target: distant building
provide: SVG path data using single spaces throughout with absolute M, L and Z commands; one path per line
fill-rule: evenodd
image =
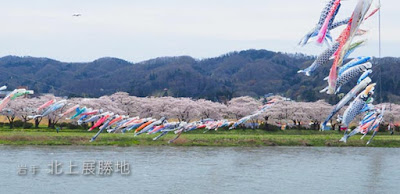
M 162 96 L 164 97 L 168 96 L 168 88 L 164 88 L 164 92 Z
M 17 89 L 23 89 L 28 90 L 28 86 L 18 86 Z M 26 94 L 25 93 L 24 98 L 28 98 L 28 94 Z
M 285 101 L 293 101 L 289 98 L 283 97 L 282 99 Z

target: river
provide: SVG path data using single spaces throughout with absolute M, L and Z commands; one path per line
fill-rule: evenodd
M 400 148 L 365 148 L 303 147 L 262 147 L 258 148 L 236 147 L 120 147 L 43 146 L 0 146 L 0 193 L 175 193 L 398 193 L 400 189 Z M 95 161 L 95 171 L 88 175 L 84 175 L 84 165 Z M 51 165 L 59 167 L 53 173 L 49 173 Z M 105 164 L 101 168 L 100 163 Z M 76 173 L 72 175 L 67 173 Z

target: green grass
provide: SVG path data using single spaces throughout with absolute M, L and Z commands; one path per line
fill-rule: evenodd
M 185 133 L 175 142 L 170 145 L 168 141 L 176 136 L 172 133 L 167 135 L 157 141 L 151 139 L 159 134 L 151 135 L 143 134 L 137 137 L 133 137 L 133 133 L 119 134 L 113 134 L 103 133 L 93 142 L 88 142 L 97 130 L 91 132 L 81 129 L 63 129 L 58 133 L 53 129 L 40 128 L 40 129 L 0 129 L 0 144 L 7 145 L 86 145 L 90 146 L 94 145 L 123 146 L 148 146 L 152 145 L 157 146 L 248 146 L 334 146 L 338 147 L 347 146 L 351 146 L 364 147 L 369 137 L 364 138 L 364 140 L 360 140 L 360 135 L 350 138 L 346 144 L 338 141 L 342 137 L 342 133 L 335 131 L 322 132 L 307 130 L 293 130 L 270 132 L 259 130 L 240 130 L 242 129 L 227 131 L 225 130 L 213 131 L 203 134 L 202 130 Z M 395 135 L 391 136 L 384 132 L 376 136 L 374 140 L 368 147 L 400 147 L 400 135 Z

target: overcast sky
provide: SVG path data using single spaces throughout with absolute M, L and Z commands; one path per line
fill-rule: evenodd
M 300 52 L 317 55 L 323 48 L 314 44 L 302 48 L 295 46 L 301 37 L 315 25 L 319 18 L 320 13 L 327 0 L 199 0 L 84 0 L 14 0 L 1 3 L 0 9 L 0 56 L 10 55 L 42 57 L 48 57 L 63 61 L 73 61 L 78 62 L 91 61 L 101 57 L 116 57 L 135 62 L 161 56 L 170 56 L 189 55 L 196 58 L 205 58 L 218 56 L 227 52 L 248 49 L 263 49 L 293 53 Z M 400 0 L 382 0 L 382 34 L 383 56 L 393 56 L 400 57 Z M 362 28 L 369 30 L 368 39 L 368 44 L 357 51 L 354 55 L 378 55 L 378 16 L 365 22 Z M 342 2 L 342 8 L 337 17 L 339 19 L 348 17 L 356 4 L 357 0 L 347 0 Z M 81 13 L 82 17 L 72 17 L 73 13 Z M 340 29 L 334 32 L 335 36 L 340 33 Z

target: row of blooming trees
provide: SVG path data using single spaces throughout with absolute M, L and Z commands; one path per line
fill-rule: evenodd
M 68 99 L 68 104 L 64 107 L 46 117 L 49 127 L 53 127 L 66 118 L 60 118 L 60 113 L 73 106 L 78 104 L 82 107 L 86 106 L 87 108 L 100 109 L 122 115 L 159 118 L 164 117 L 188 122 L 201 119 L 209 118 L 216 119 L 229 119 L 236 120 L 253 113 L 259 109 L 262 105 L 262 100 L 258 100 L 247 96 L 243 97 L 234 98 L 224 104 L 202 99 L 196 100 L 189 98 L 157 97 L 147 97 L 143 98 L 127 95 L 129 93 L 119 92 L 109 96 L 105 96 L 98 98 L 74 98 Z M 280 101 L 271 108 L 251 121 L 253 123 L 258 123 L 262 122 L 266 124 L 281 125 L 286 125 L 295 128 L 308 128 L 319 129 L 320 124 L 331 111 L 332 106 L 324 101 L 308 102 Z M 10 102 L 9 104 L 2 112 L 12 128 L 15 119 L 19 119 L 25 124 L 29 121 L 29 116 L 38 114 L 37 107 L 53 98 L 61 101 L 61 98 L 50 95 L 39 96 L 41 97 L 29 98 L 21 98 Z M 400 109 L 400 105 L 392 104 L 385 104 L 387 110 L 386 122 L 392 122 L 399 121 Z M 40 117 L 33 121 L 37 128 L 42 119 Z M 337 123 L 334 118 L 330 123 L 334 128 Z

